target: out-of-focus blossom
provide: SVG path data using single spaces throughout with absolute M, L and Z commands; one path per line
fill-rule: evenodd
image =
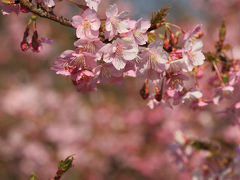
M 17 16 L 20 12 L 20 8 L 21 8 L 19 4 L 8 4 L 10 5 L 6 4 L 4 4 L 1 0 L 0 3 L 1 13 L 4 15 L 8 15 L 13 12 L 17 14 Z
M 48 7 L 54 7 L 55 6 L 57 1 L 55 0 L 40 0 L 41 3 L 41 1 Z
M 98 9 L 99 3 L 100 5 L 101 0 L 85 0 L 86 4 L 89 8 L 94 10 L 97 11 Z
M 194 89 L 190 91 L 185 94 L 182 99 L 183 103 L 196 101 L 197 100 L 201 98 L 203 96 L 200 90 L 196 89 Z

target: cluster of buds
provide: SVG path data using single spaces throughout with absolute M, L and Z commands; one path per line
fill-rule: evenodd
M 44 38 L 39 38 L 36 26 L 36 16 L 34 15 L 33 14 L 30 20 L 29 20 L 25 30 L 24 33 L 23 38 L 20 45 L 22 51 L 26 51 L 30 49 L 34 52 L 39 52 L 42 48 L 42 43 L 51 43 L 51 40 Z M 30 39 L 28 39 L 29 35 L 29 30 L 30 32 L 31 26 L 33 31 L 32 38 Z

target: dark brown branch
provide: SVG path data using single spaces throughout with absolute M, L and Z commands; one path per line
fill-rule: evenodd
M 61 16 L 61 17 L 55 15 L 43 10 L 43 9 L 38 8 L 32 3 L 28 1 L 30 0 L 19 0 L 20 4 L 26 7 L 30 11 L 35 14 L 41 17 L 46 18 L 59 23 L 65 26 L 72 27 L 73 29 L 72 22 L 70 20 Z

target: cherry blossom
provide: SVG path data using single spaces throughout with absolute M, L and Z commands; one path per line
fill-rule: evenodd
M 146 43 L 148 40 L 147 31 L 150 27 L 151 25 L 150 21 L 144 20 L 142 18 L 140 19 L 136 22 L 137 21 L 129 21 L 130 26 L 131 30 L 128 34 L 128 36 L 131 36 L 135 41 L 138 45 L 142 45 L 146 44 Z
M 168 53 L 163 50 L 163 42 L 159 40 L 152 43 L 146 48 L 141 49 L 140 53 L 139 54 L 139 60 L 137 60 L 137 74 L 145 79 L 155 80 L 160 78 L 160 75 L 165 72 L 168 68 L 169 67 L 168 63 L 168 59 L 169 57 Z
M 100 51 L 104 52 L 103 53 L 103 61 L 107 63 L 112 63 L 114 67 L 118 70 L 124 69 L 126 65 L 127 61 L 131 61 L 137 58 L 138 51 L 138 47 L 137 46 L 132 40 L 125 38 L 123 39 L 118 39 L 113 41 L 112 44 L 108 44 L 103 47 Z
M 94 69 L 95 77 L 95 81 L 98 83 L 111 83 L 122 82 L 123 80 L 123 70 L 120 71 L 116 69 L 113 65 L 114 64 L 108 63 L 103 63 L 95 68 Z
M 199 99 L 203 96 L 202 92 L 198 89 L 193 89 L 191 90 L 185 94 L 182 98 L 182 102 L 184 103 L 189 102 L 193 102 Z
M 189 39 L 184 43 L 183 54 L 183 58 L 180 60 L 178 61 L 181 61 L 183 70 L 185 72 L 192 71 L 195 66 L 199 66 L 203 64 L 205 59 L 205 57 L 203 53 L 201 52 L 202 50 L 203 44 L 201 40 L 195 40 Z
M 129 25 L 127 17 L 127 12 L 122 12 L 118 14 L 118 8 L 116 4 L 112 4 L 114 5 L 111 5 L 107 8 L 106 13 L 107 19 L 105 25 L 105 29 L 106 29 L 105 33 L 105 37 L 110 40 L 112 40 L 114 36 L 115 36 L 119 33 L 125 33 L 129 31 Z
M 48 7 L 54 7 L 56 4 L 56 0 L 40 0 L 43 1 L 44 4 Z
M 72 17 L 72 24 L 76 29 L 76 34 L 78 38 L 85 39 L 93 39 L 97 38 L 99 34 L 100 22 L 100 21 L 97 16 L 95 11 L 90 9 L 86 9 L 82 14 L 83 15 L 79 16 L 77 15 Z
M 101 58 L 101 54 L 100 56 L 99 51 L 105 44 L 103 42 L 98 39 L 80 39 L 78 40 L 73 44 L 77 47 L 81 49 L 85 52 L 87 52 L 91 54 L 96 55 L 96 60 L 102 59 Z
M 96 85 L 92 80 L 95 75 L 92 71 L 84 69 L 78 72 L 74 74 L 73 74 L 71 78 L 74 84 L 75 85 L 77 86 L 77 90 L 81 92 L 86 92 L 84 93 L 96 90 Z
M 101 0 L 85 0 L 86 4 L 89 8 L 94 10 L 97 11 L 98 9 L 99 3 L 100 5 Z

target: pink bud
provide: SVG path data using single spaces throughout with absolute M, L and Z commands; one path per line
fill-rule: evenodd
M 21 50 L 23 51 L 27 51 L 29 49 L 29 45 L 28 42 L 23 42 L 22 40 L 20 47 L 21 45 Z

